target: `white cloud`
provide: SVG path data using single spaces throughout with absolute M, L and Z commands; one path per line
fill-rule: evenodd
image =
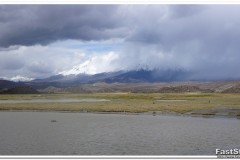
M 0 51 L 0 77 L 14 77 L 20 75 L 24 77 L 28 77 L 39 78 L 46 77 L 57 73 L 63 70 L 71 69 L 72 67 L 85 61 L 86 59 L 85 54 L 79 49 L 66 49 L 57 47 L 53 47 L 36 45 L 27 47 L 21 46 L 14 50 L 10 50 Z
M 65 75 L 82 73 L 93 74 L 104 72 L 116 71 L 119 67 L 119 63 L 114 63 L 114 61 L 117 61 L 119 57 L 119 53 L 110 51 L 106 52 L 102 51 L 99 53 L 95 51 L 90 53 L 88 50 L 82 50 L 76 47 L 75 48 L 63 47 L 59 45 L 54 45 L 46 46 L 36 45 L 34 46 L 25 46 L 11 47 L 14 49 L 7 49 L 0 51 L 0 77 L 4 77 L 7 79 L 16 81 L 21 80 L 31 80 L 26 77 L 35 78 L 42 78 L 54 75 L 55 74 L 63 74 Z

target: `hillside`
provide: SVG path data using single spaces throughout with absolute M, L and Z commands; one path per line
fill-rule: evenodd
M 240 85 L 236 85 L 234 86 L 233 86 L 229 88 L 222 91 L 222 93 L 240 93 Z
M 102 83 L 85 84 L 71 85 L 73 86 L 57 87 L 49 86 L 43 89 L 39 89 L 39 91 L 43 92 L 52 93 L 57 93 L 62 92 L 69 93 L 95 93 L 100 92 L 98 93 L 117 92 L 122 92 L 143 93 L 176 93 L 193 92 L 210 93 L 214 92 L 221 93 L 226 93 L 226 91 L 224 91 L 230 87 L 228 86 L 234 86 L 239 83 L 240 85 L 240 80 L 239 82 L 235 81 L 223 81 L 225 82 L 219 81 L 221 82 L 177 82 L 149 83 L 108 83 L 100 82 Z M 234 91 L 230 90 L 227 92 L 230 93 Z
M 35 94 L 39 93 L 38 91 L 33 88 L 29 86 L 17 86 L 19 87 L 14 87 L 7 90 L 5 90 L 1 92 L 0 93 L 3 94 Z
M 24 86 L 26 85 L 22 82 L 16 82 L 5 80 L 0 80 L 0 90 L 5 89 L 7 89 L 20 86 Z
M 157 70 L 159 69 L 149 70 L 140 69 L 138 70 L 123 71 L 111 72 L 107 72 L 90 75 L 91 74 L 83 74 L 85 73 L 74 75 L 62 75 L 60 74 L 56 75 L 43 79 L 37 79 L 32 81 L 32 83 L 40 83 L 38 82 L 45 83 L 49 83 L 53 82 L 58 83 L 70 83 L 74 84 L 85 83 L 95 83 L 99 82 L 112 83 L 138 83 L 151 82 L 149 83 L 158 82 L 163 82 L 182 81 L 186 79 L 187 73 L 181 70 Z
M 164 87 L 158 90 L 158 93 L 177 93 L 192 92 L 199 92 L 206 93 L 210 93 L 214 92 L 213 90 L 209 89 L 203 89 L 196 86 L 184 85 L 179 85 L 181 86 L 171 87 L 173 86 L 169 87 Z
M 176 79 L 176 77 L 169 75 L 163 78 L 165 74 L 158 74 L 158 76 L 153 74 L 158 72 L 156 71 L 137 70 L 139 71 L 104 73 L 92 75 L 86 75 L 86 74 L 66 76 L 60 75 L 54 76 L 44 79 L 38 79 L 28 82 L 13 82 L 4 80 L 0 80 L 0 92 L 5 93 L 36 93 L 37 90 L 41 92 L 48 93 L 94 93 L 121 92 L 144 93 L 176 93 L 193 92 L 210 93 L 214 92 L 219 93 L 240 93 L 240 81 L 212 81 L 208 82 L 200 81 L 177 81 L 171 82 L 171 79 Z M 31 86 L 34 91 L 25 86 Z M 12 91 L 11 88 L 15 88 Z

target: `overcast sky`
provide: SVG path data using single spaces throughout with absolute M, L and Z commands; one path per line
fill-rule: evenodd
M 67 74 L 74 73 L 78 68 L 78 71 L 93 74 L 103 72 L 107 72 L 121 70 L 130 70 L 144 68 L 166 70 L 182 70 L 192 74 L 189 76 L 194 79 L 212 79 L 216 80 L 229 79 L 240 79 L 240 5 L 0 5 L 0 77 L 11 78 L 17 77 L 38 78 L 44 78 L 58 73 Z

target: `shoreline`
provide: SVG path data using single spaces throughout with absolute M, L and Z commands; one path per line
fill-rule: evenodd
M 156 116 L 175 116 L 179 117 L 179 116 L 183 117 L 187 117 L 210 118 L 214 118 L 234 119 L 239 119 L 240 121 L 240 116 L 235 116 L 217 115 L 205 115 L 199 114 L 185 113 L 167 112 L 156 111 L 140 112 L 128 112 L 110 111 L 83 111 L 59 110 L 19 110 L 7 109 L 5 110 L 0 110 L 0 112 L 48 112 L 65 113 L 78 113 L 95 114 L 100 114 L 123 115 L 139 115 Z

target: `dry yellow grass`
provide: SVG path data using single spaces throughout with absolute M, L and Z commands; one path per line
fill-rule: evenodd
M 209 94 L 197 93 L 175 94 L 143 94 L 129 93 L 127 94 L 105 93 L 104 94 L 98 93 L 95 94 L 53 94 L 31 95 L 0 95 L 0 99 L 16 100 L 17 99 L 50 99 L 73 98 L 88 98 L 107 99 L 111 101 L 107 102 L 85 102 L 63 103 L 34 103 L 4 104 L 0 104 L 0 110 L 36 110 L 59 111 L 90 111 L 113 112 L 141 112 L 156 111 L 169 112 L 184 113 L 197 110 L 205 110 L 222 107 L 231 107 L 240 108 L 240 94 L 215 94 L 217 93 Z M 185 101 L 167 102 L 157 101 L 155 100 L 187 100 Z

